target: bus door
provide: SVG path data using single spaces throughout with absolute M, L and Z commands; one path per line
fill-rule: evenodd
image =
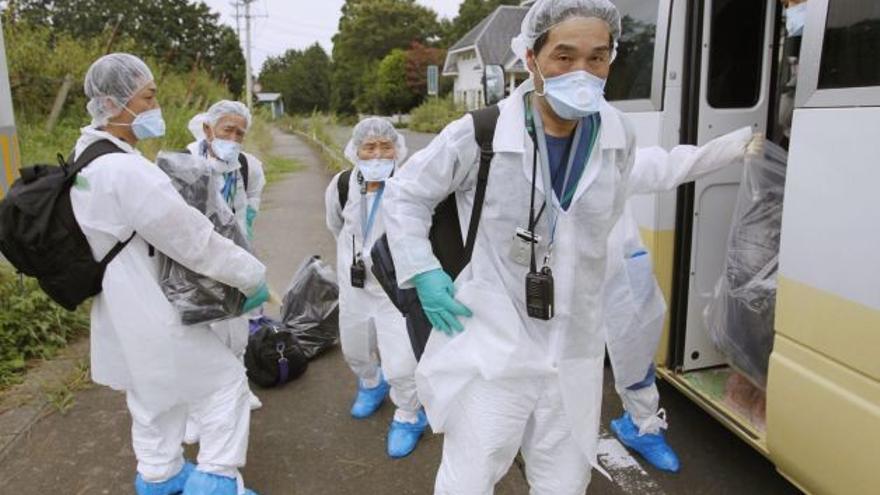
M 778 2 L 765 0 L 693 0 L 688 3 L 689 34 L 686 42 L 685 75 L 689 86 L 682 104 L 682 142 L 701 145 L 712 139 L 745 126 L 764 132 L 770 110 L 775 28 Z M 673 282 L 671 368 L 683 371 L 695 370 L 724 364 L 724 359 L 710 341 L 702 313 L 713 295 L 727 251 L 728 236 L 742 169 L 731 167 L 679 188 L 676 216 L 675 278 Z

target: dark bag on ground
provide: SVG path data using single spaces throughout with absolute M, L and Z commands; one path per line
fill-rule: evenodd
M 499 110 L 497 105 L 471 112 L 474 123 L 476 141 L 480 149 L 480 159 L 474 201 L 466 242 L 462 239 L 460 221 L 454 193 L 449 196 L 435 208 L 429 235 L 433 252 L 444 269 L 454 280 L 470 261 L 475 241 L 487 186 L 490 166 L 494 153 L 492 146 Z M 372 272 L 391 300 L 406 318 L 411 345 L 417 360 L 421 358 L 428 340 L 432 327 L 422 308 L 415 289 L 401 289 L 397 284 L 396 273 L 387 236 L 383 235 L 374 245 L 371 251 Z
M 266 388 L 279 386 L 296 379 L 305 373 L 309 364 L 294 334 L 281 323 L 265 317 L 261 317 L 250 322 L 250 334 L 245 355 L 245 365 L 249 379 L 260 386 Z
M 87 147 L 75 162 L 72 155 L 66 161 L 59 155 L 59 165 L 37 165 L 21 169 L 21 177 L 13 183 L 7 195 L 0 203 L 0 250 L 8 261 L 22 274 L 36 278 L 43 291 L 66 310 L 73 310 L 85 300 L 101 292 L 104 273 L 108 264 L 132 238 L 118 243 L 100 262 L 94 259 L 90 246 L 73 213 L 70 194 L 78 173 L 96 159 L 109 153 L 124 153 L 109 140 L 100 140 Z
M 237 289 L 190 270 L 172 259 L 160 254 L 160 286 L 166 297 L 178 312 L 184 325 L 207 323 L 241 315 L 245 296 Z M 216 232 L 232 241 L 240 247 L 250 250 L 250 245 L 233 212 L 220 193 L 219 175 L 213 171 L 206 160 L 189 154 L 162 152 L 157 158 L 157 166 L 170 177 L 173 185 L 189 205 L 203 213 L 213 224 Z
M 308 359 L 312 359 L 324 351 L 336 345 L 339 339 L 339 319 L 338 306 L 339 290 L 334 270 L 318 256 L 311 256 L 304 261 L 297 270 L 284 297 L 281 311 L 282 321 L 285 326 L 296 338 L 304 354 Z
M 780 239 L 786 171 L 787 154 L 780 146 L 767 142 L 764 156 L 746 158 L 729 235 L 727 257 L 712 300 L 703 312 L 711 339 L 732 366 L 740 371 L 756 386 L 765 389 L 770 356 L 774 339 L 774 323 Z

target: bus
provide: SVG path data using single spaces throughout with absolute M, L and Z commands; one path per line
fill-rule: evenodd
M 732 166 L 667 193 L 632 198 L 631 203 L 670 308 L 667 325 L 656 359 L 658 375 L 774 463 L 779 472 L 806 493 L 874 494 L 880 490 L 880 192 L 880 2 L 869 0 L 808 0 L 806 25 L 800 43 L 792 124 L 785 137 L 780 135 L 780 95 L 789 78 L 782 76 L 788 57 L 783 9 L 778 0 L 614 0 L 624 18 L 620 52 L 609 79 L 607 99 L 630 116 L 638 133 L 638 146 L 700 144 L 746 125 L 767 134 L 769 141 L 788 141 L 778 254 L 774 316 L 769 323 L 772 349 L 766 362 L 766 381 L 753 386 L 732 363 L 731 355 L 713 344 L 705 315 L 723 271 L 742 169 Z M 738 407 L 736 394 L 750 396 L 748 407 Z
M 13 110 L 10 86 L 2 27 L 2 22 L 0 22 L 0 200 L 4 197 L 14 181 L 17 177 L 20 166 L 20 151 L 17 139 Z

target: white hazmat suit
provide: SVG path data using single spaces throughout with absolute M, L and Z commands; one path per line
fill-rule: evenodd
M 608 240 L 608 263 L 604 299 L 604 328 L 617 391 L 636 425 L 645 433 L 656 433 L 667 425 L 659 415 L 659 394 L 655 384 L 633 390 L 628 388 L 645 380 L 654 359 L 661 337 L 667 307 L 660 288 L 653 274 L 651 257 L 642 241 L 636 220 L 628 204 L 621 218 L 612 230 Z M 713 140 L 702 147 L 680 145 L 668 151 L 660 147 L 639 148 L 636 153 L 635 169 L 651 175 L 633 193 L 644 194 L 671 191 L 680 185 L 697 179 L 722 168 L 742 162 L 746 148 L 753 136 L 751 128 L 743 128 Z
M 516 229 L 528 225 L 534 147 L 525 127 L 524 96 L 534 90 L 529 80 L 499 104 L 500 114 L 493 142 L 494 153 L 480 225 L 471 262 L 455 281 L 456 299 L 472 310 L 475 316 L 461 320 L 466 330 L 452 338 L 434 331 L 416 373 L 418 391 L 434 431 L 445 432 L 443 458 L 435 486 L 436 494 L 490 494 L 521 448 L 533 494 L 583 494 L 596 461 L 605 340 L 602 315 L 609 232 L 617 222 L 629 195 L 655 190 L 658 184 L 674 184 L 698 162 L 680 162 L 678 168 L 662 167 L 654 160 L 642 160 L 634 164 L 635 135 L 624 115 L 604 102 L 601 107 L 601 131 L 570 208 L 559 216 L 551 265 L 555 278 L 555 317 L 547 322 L 526 316 L 524 282 L 528 268 L 513 261 L 509 254 Z M 471 210 L 479 158 L 471 116 L 465 116 L 446 127 L 427 148 L 414 155 L 386 187 L 386 226 L 400 284 L 407 284 L 415 275 L 439 268 L 427 237 L 434 207 L 454 191 L 460 211 Z M 542 240 L 550 238 L 546 217 L 535 228 Z M 540 172 L 535 182 L 539 199 L 544 197 L 544 185 Z M 538 259 L 545 257 L 546 241 L 538 247 Z
M 240 479 L 238 468 L 245 463 L 249 426 L 248 390 L 244 367 L 207 325 L 182 326 L 180 318 L 159 287 L 159 258 L 150 255 L 150 246 L 194 271 L 253 295 L 264 284 L 266 268 L 254 257 L 214 231 L 212 223 L 202 214 L 188 205 L 172 186 L 170 179 L 129 144 L 94 126 L 84 128 L 75 148 L 76 157 L 97 140 L 109 140 L 124 152 L 101 156 L 81 172 L 71 194 L 73 212 L 88 241 L 96 259 L 101 259 L 119 242 L 135 237 L 108 265 L 103 280 L 103 291 L 94 298 L 91 310 L 91 365 L 93 381 L 125 392 L 132 419 L 132 441 L 140 473 L 145 481 L 157 484 L 175 476 L 183 467 L 182 443 L 187 415 L 195 415 L 202 429 L 202 445 L 198 457 L 199 471 Z M 88 108 L 98 126 L 114 116 L 106 102 L 113 99 L 118 108 L 153 78 L 144 64 L 133 56 L 115 54 L 98 61 L 86 76 L 86 95 L 92 98 Z M 129 84 L 133 78 L 140 82 L 119 90 L 121 83 Z
M 405 423 L 416 423 L 421 405 L 417 397 L 414 374 L 417 363 L 408 336 L 405 319 L 388 297 L 371 272 L 372 261 L 370 254 L 373 245 L 385 232 L 386 213 L 381 204 L 374 203 L 378 192 L 362 192 L 358 179 L 358 167 L 349 174 L 348 197 L 344 210 L 340 205 L 338 192 L 340 173 L 331 180 L 325 195 L 326 216 L 327 226 L 337 240 L 337 269 L 340 292 L 340 338 L 345 361 L 365 387 L 373 388 L 379 384 L 382 374 L 391 386 L 390 396 L 396 407 L 395 420 Z M 362 251 L 367 273 L 365 288 L 352 287 L 350 270 L 355 254 Z M 357 163 L 357 143 L 369 136 L 369 128 L 366 135 L 354 137 L 346 148 L 345 155 L 353 163 Z M 362 208 L 364 201 L 368 215 L 378 205 L 374 223 L 365 240 L 363 235 L 364 222 Z M 395 132 L 396 163 L 401 163 L 406 156 L 405 138 Z

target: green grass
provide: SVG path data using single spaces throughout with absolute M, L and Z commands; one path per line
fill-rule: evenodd
M 5 262 L 0 262 L 0 389 L 19 382 L 26 369 L 28 360 L 40 358 L 45 359 L 51 358 L 61 348 L 73 339 L 88 332 L 89 325 L 89 305 L 84 305 L 74 312 L 68 312 L 53 302 L 39 287 L 36 280 L 27 278 L 20 280 L 11 267 Z
M 455 104 L 451 96 L 443 98 L 431 98 L 427 100 L 421 105 L 411 111 L 410 116 L 409 129 L 419 132 L 432 133 L 438 133 L 448 124 L 464 115 L 465 109 L 461 106 Z
M 331 129 L 339 125 L 347 125 L 349 121 L 343 120 L 332 114 L 325 114 L 313 113 L 310 117 L 296 116 L 286 116 L 281 119 L 278 127 L 289 132 L 296 132 L 305 137 L 313 148 L 320 153 L 328 170 L 334 173 L 351 167 L 350 163 L 344 158 L 341 147 L 334 139 Z
M 245 141 L 245 149 L 254 154 L 263 161 L 267 184 L 274 183 L 286 174 L 298 171 L 302 168 L 301 164 L 293 159 L 281 156 L 274 152 L 274 142 L 270 129 L 274 125 L 284 128 L 276 124 L 272 124 L 263 113 L 257 113 Z

